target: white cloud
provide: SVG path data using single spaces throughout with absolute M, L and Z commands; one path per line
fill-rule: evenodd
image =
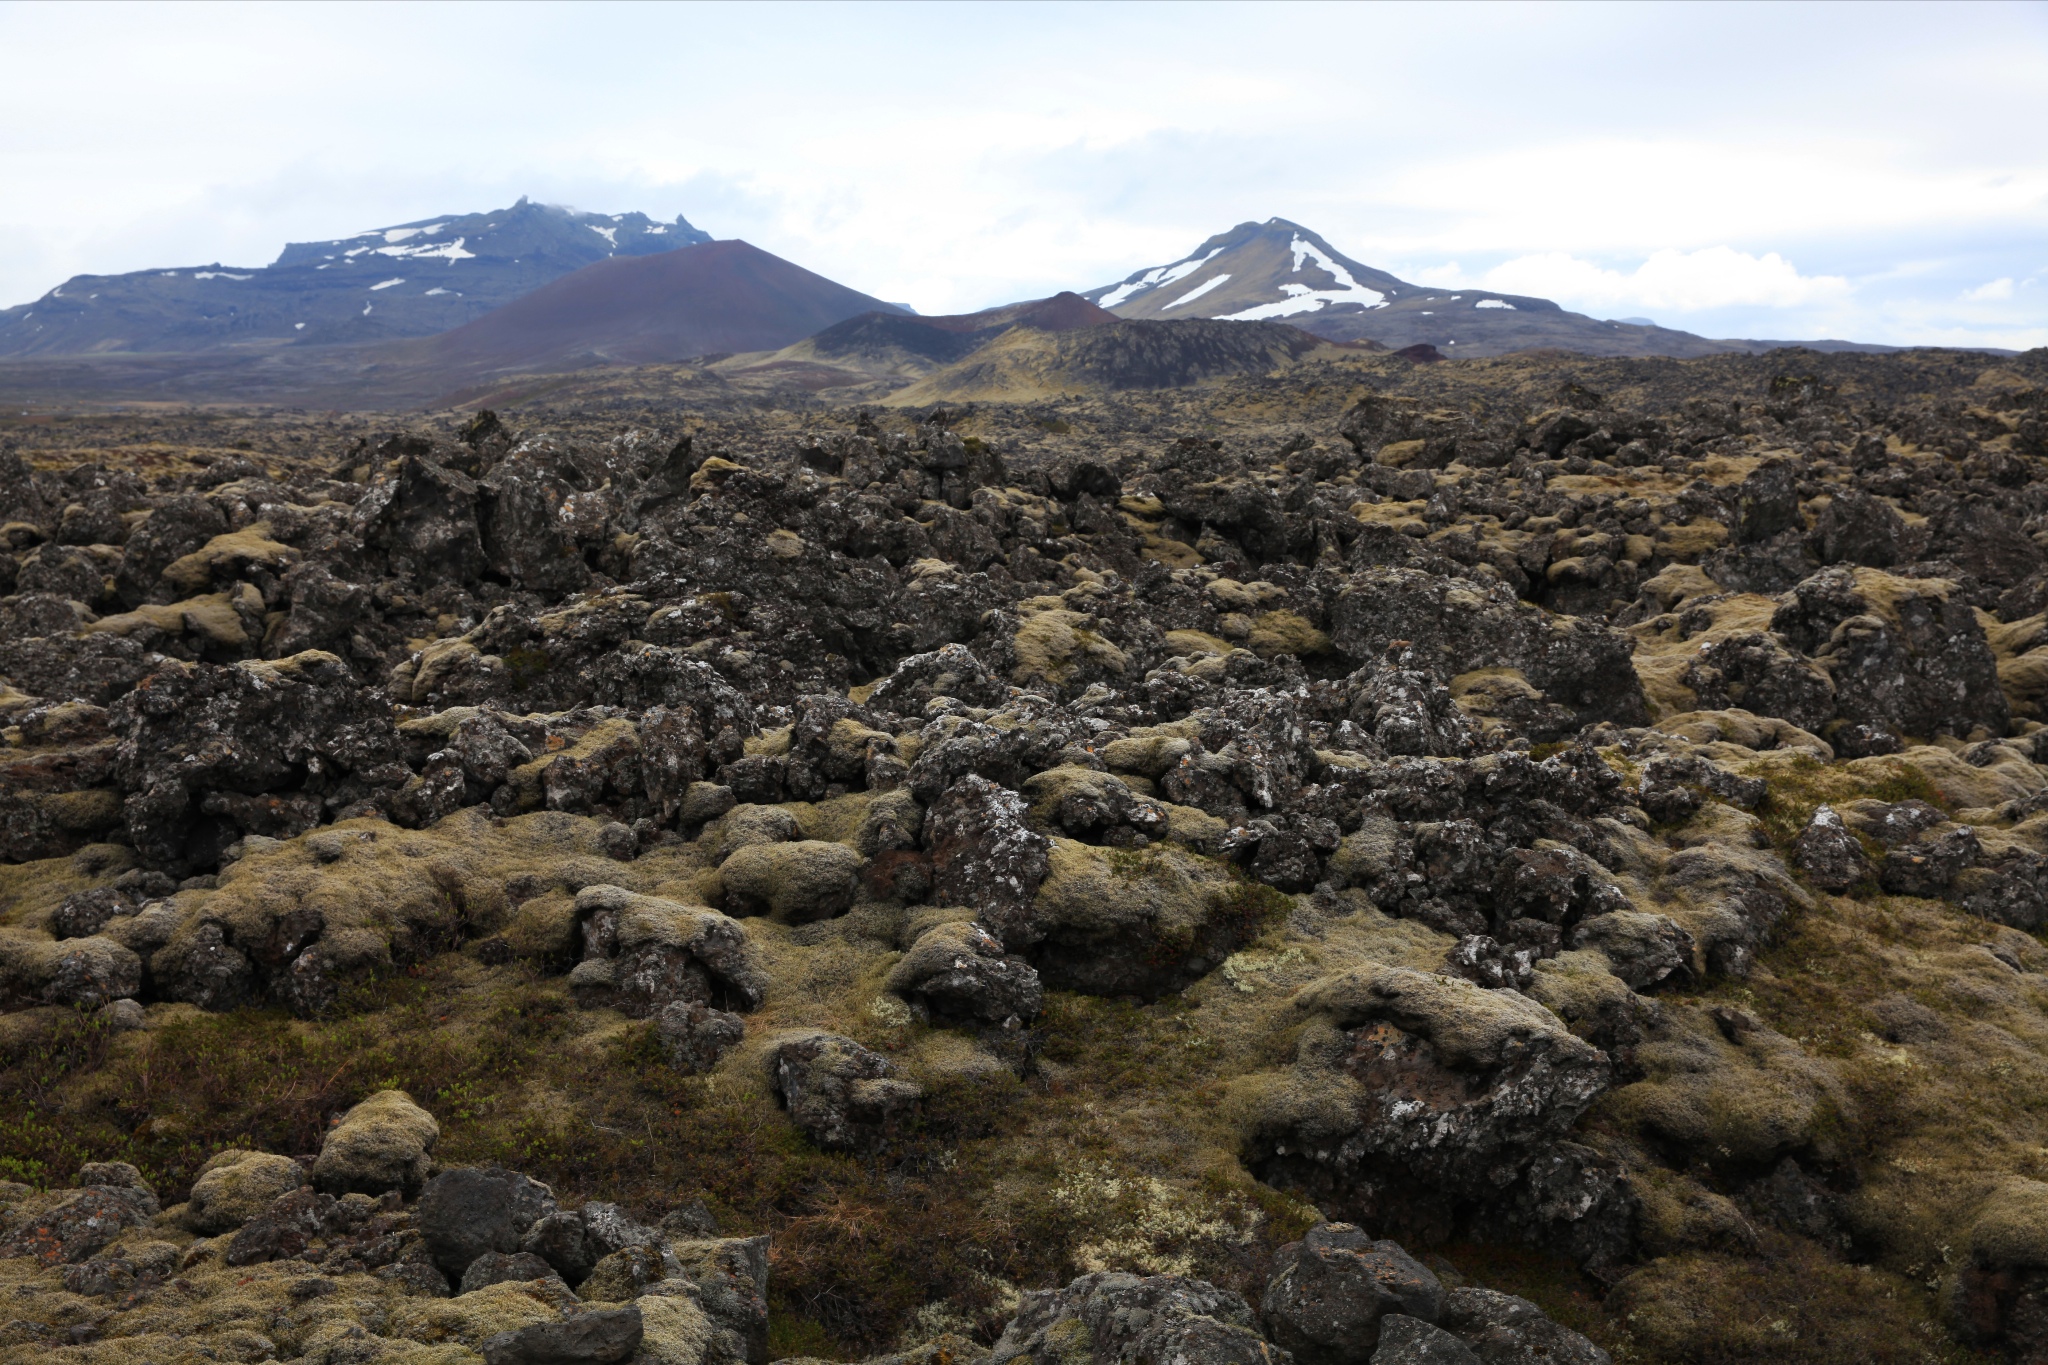
M 1408 272 L 1416 282 L 1443 288 L 1480 289 L 1550 298 L 1573 310 L 1609 315 L 1617 311 L 1659 310 L 1681 314 L 1739 307 L 1774 309 L 1802 308 L 1844 301 L 1852 296 L 1855 288 L 1844 276 L 1804 274 L 1775 251 L 1758 256 L 1722 245 L 1690 251 L 1668 248 L 1655 251 L 1631 270 L 1615 269 L 1562 252 L 1531 253 L 1514 257 L 1473 276 L 1455 261 Z
M 1974 302 L 1997 302 L 2011 299 L 2015 291 L 2015 281 L 2010 277 L 2001 277 L 1964 292 L 1962 296 L 1964 300 Z
M 1619 308 L 1693 312 L 1742 306 L 1773 308 L 1801 307 L 1845 298 L 1853 290 L 1847 278 L 1826 275 L 1806 276 L 1776 252 L 1755 256 L 1724 245 L 1686 252 L 1668 248 L 1654 252 L 1631 272 L 1615 271 L 1558 251 L 1520 256 L 1487 270 L 1480 283 L 1493 290 L 1542 296 L 1595 311 Z

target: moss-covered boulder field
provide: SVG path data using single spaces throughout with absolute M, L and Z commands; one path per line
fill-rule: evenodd
M 1441 365 L 1360 350 L 1259 379 L 1119 397 L 879 411 L 711 389 L 651 406 L 614 377 L 496 412 L 392 419 L 257 411 L 5 420 L 0 433 L 0 1361 L 357 1365 L 759 1365 L 795 1359 L 973 1365 L 1417 1365 L 1421 1362 L 2048 1361 L 2048 352 L 1595 361 L 1544 353 Z

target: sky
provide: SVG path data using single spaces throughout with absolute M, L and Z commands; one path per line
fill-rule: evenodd
M 1419 283 L 1540 294 L 1598 317 L 1641 317 L 1708 335 L 2026 348 L 2048 342 L 2048 3 L 1725 4 L 972 4 L 0 4 L 0 306 L 31 301 L 73 274 L 274 259 L 282 244 L 533 199 L 607 213 L 637 210 L 746 240 L 865 292 L 939 314 L 1094 286 L 1185 255 L 1207 235 L 1275 215 L 1309 226 L 1350 257 Z

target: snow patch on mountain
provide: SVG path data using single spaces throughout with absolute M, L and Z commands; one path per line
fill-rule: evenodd
M 1179 298 L 1163 306 L 1167 308 L 1177 308 L 1192 302 L 1229 280 L 1232 276 L 1226 272 L 1213 277 L 1197 286 Z
M 474 259 L 475 253 L 465 250 L 466 237 L 459 237 L 452 242 L 441 244 L 423 244 L 411 247 L 400 245 L 377 248 L 377 254 L 413 259 L 426 258 L 445 258 L 452 264 L 459 259 Z
M 1108 309 L 1126 301 L 1139 293 L 1176 282 L 1194 273 L 1215 256 L 1221 253 L 1224 248 L 1218 247 L 1203 255 L 1189 258 L 1136 275 L 1120 284 L 1098 301 L 1098 306 Z
M 1287 282 L 1280 285 L 1287 298 L 1225 315 L 1224 320 L 1266 320 L 1316 312 L 1333 305 L 1349 303 L 1368 309 L 1386 307 L 1386 294 L 1359 284 L 1344 266 L 1314 244 L 1297 235 L 1291 241 L 1294 273 L 1301 272 L 1305 263 L 1311 261 L 1334 279 L 1334 286 L 1318 289 L 1302 283 Z

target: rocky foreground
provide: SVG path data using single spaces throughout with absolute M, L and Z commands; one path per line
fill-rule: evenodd
M 79 1187 L 36 1195 L 23 1185 L 0 1187 L 12 1231 L 0 1245 L 0 1260 L 12 1259 L 10 1311 L 23 1314 L 0 1327 L 7 1359 L 33 1360 L 55 1347 L 89 1359 L 292 1359 L 321 1362 L 485 1360 L 490 1365 L 764 1365 L 769 1359 L 769 1237 L 720 1238 L 700 1202 L 646 1227 L 609 1202 L 562 1208 L 548 1186 L 502 1167 L 454 1167 L 429 1177 L 439 1124 L 401 1091 L 381 1091 L 341 1117 L 312 1161 L 229 1148 L 206 1162 L 187 1202 L 167 1209 L 130 1164 L 87 1164 Z M 1237 1293 L 1188 1277 L 1108 1271 L 1083 1276 L 1062 1289 L 1026 1293 L 993 1349 L 949 1333 L 884 1360 L 919 1365 L 1088 1360 L 1215 1365 L 1368 1360 L 1377 1365 L 1452 1365 L 1541 1359 L 1563 1365 L 1600 1365 L 1610 1356 L 1521 1298 L 1479 1288 L 1447 1286 L 1399 1246 L 1346 1223 L 1321 1223 L 1281 1251 L 1258 1313 Z M 805 1130 L 821 1142 L 820 1122 L 855 1131 L 865 1121 L 834 1068 L 810 1069 Z M 786 1057 L 782 1088 L 795 1095 Z
M 1571 368 L 1542 358 L 1227 386 L 1130 412 L 1098 401 L 891 419 L 803 408 L 669 415 L 690 437 L 587 419 L 527 430 L 493 416 L 317 449 L 113 449 L 68 462 L 47 442 L 1 453 L 0 1054 L 1 1348 L 11 1358 L 764 1362 L 797 1356 L 1259 1362 L 2048 1359 L 2048 715 L 2048 358 L 1956 364 L 1778 355 L 1752 361 Z

